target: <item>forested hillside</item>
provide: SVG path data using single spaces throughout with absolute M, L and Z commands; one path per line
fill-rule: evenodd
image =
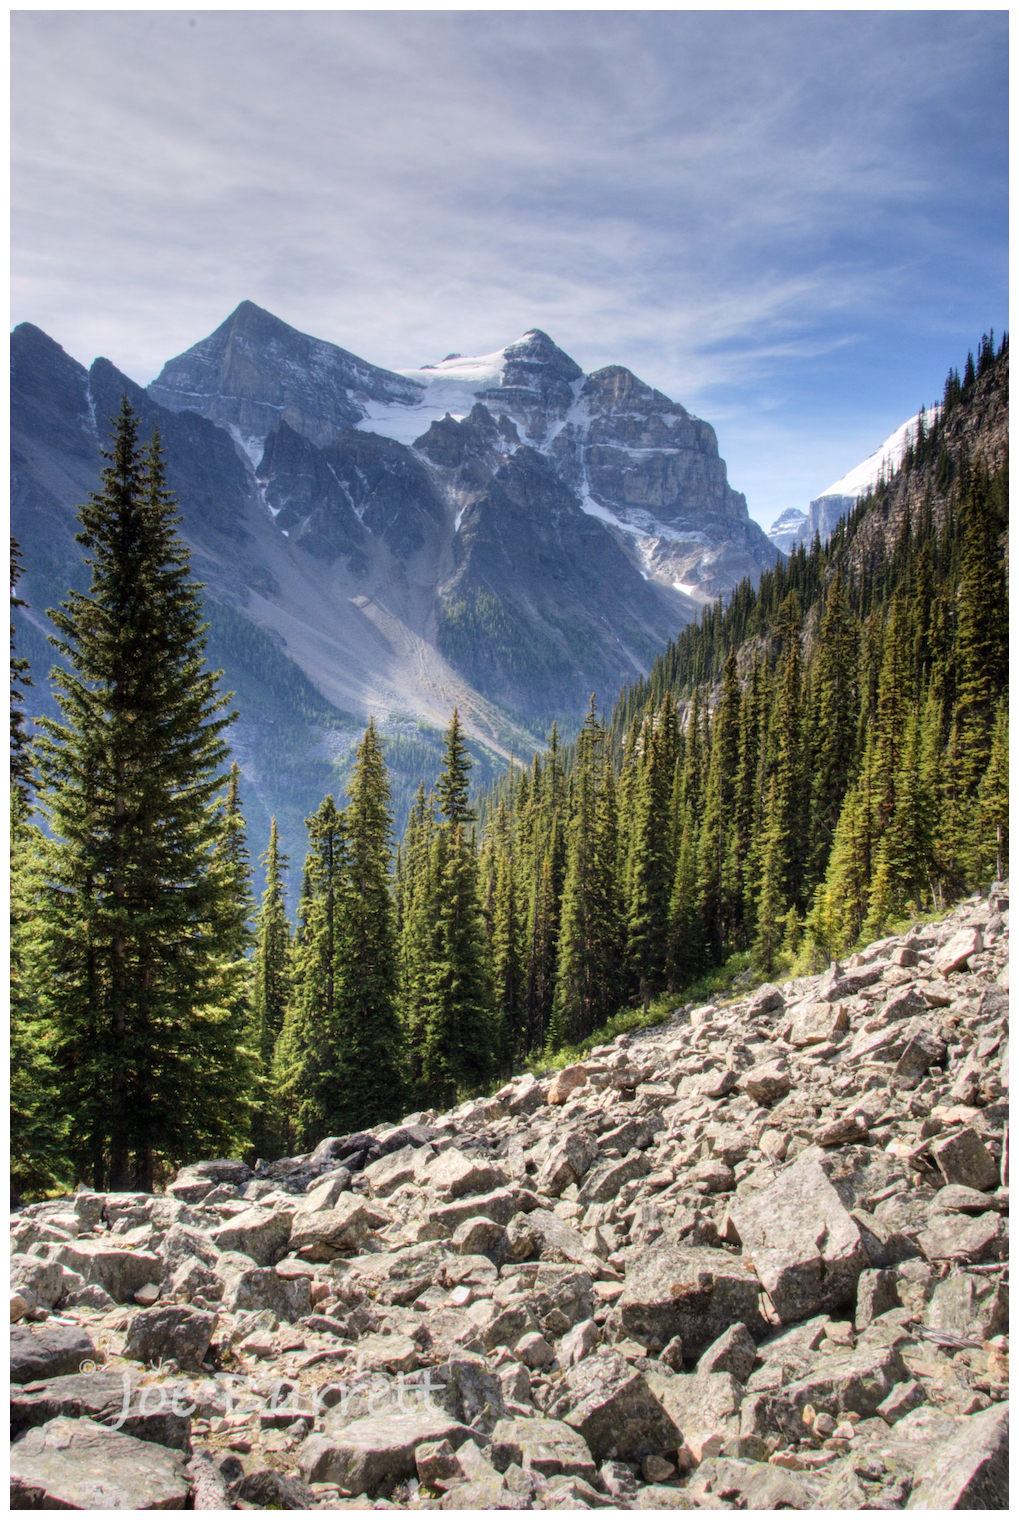
M 80 519 L 104 555 L 90 593 L 73 593 L 61 622 L 62 722 L 49 721 L 34 751 L 25 734 L 24 661 L 11 666 L 15 772 L 13 920 L 14 1182 L 34 1193 L 80 1177 L 143 1186 L 214 1146 L 269 1159 L 482 1089 L 523 1062 L 585 1039 L 621 1010 L 684 992 L 700 978 L 813 970 L 905 917 L 939 909 L 1007 869 L 1007 343 L 986 338 L 917 435 L 898 473 L 863 500 L 835 533 L 705 610 L 603 719 L 594 698 L 576 743 L 564 750 L 553 727 L 549 748 L 473 797 L 466 735 L 454 711 L 436 786 L 420 786 L 397 849 L 385 743 L 370 722 L 340 799 L 328 794 L 310 818 L 303 871 L 293 870 L 297 930 L 287 918 L 287 862 L 277 838 L 246 840 L 239 772 L 225 768 L 233 728 L 205 666 L 200 604 L 164 486 L 158 443 L 141 450 L 129 406 L 121 416 L 121 453 Z M 118 636 L 126 616 L 148 629 L 143 678 L 125 670 Z M 125 520 L 152 537 L 144 582 L 122 564 Z M 287 693 L 295 724 L 315 717 L 312 687 Z M 267 885 L 256 913 L 249 855 L 259 855 Z M 176 852 L 151 852 L 171 819 L 181 835 Z M 235 631 L 213 623 L 212 652 Z M 173 657 L 163 670 L 157 650 L 168 637 Z
M 920 427 L 898 473 L 864 498 L 823 547 L 819 541 L 708 610 L 667 648 L 648 677 L 624 692 L 604 727 L 593 713 L 567 766 L 554 747 L 524 776 L 502 782 L 485 802 L 487 897 L 494 941 L 504 934 L 505 902 L 511 898 L 520 917 L 518 959 L 497 976 L 497 999 L 522 1051 L 588 1035 L 620 1001 L 676 989 L 741 953 L 762 977 L 799 961 L 820 964 L 907 913 L 937 909 L 1004 869 L 1007 856 L 1007 453 L 1008 346 L 985 336 L 976 359 L 948 375 L 942 404 Z

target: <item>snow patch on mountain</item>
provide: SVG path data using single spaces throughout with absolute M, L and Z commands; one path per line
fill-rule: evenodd
M 433 424 L 448 415 L 461 422 L 471 411 L 481 392 L 500 386 L 506 363 L 506 348 L 481 356 L 453 356 L 436 364 L 394 372 L 420 388 L 420 400 L 409 404 L 398 401 L 363 401 L 364 416 L 357 426 L 360 430 L 376 433 L 411 446 Z
M 901 425 L 867 458 L 818 495 L 818 499 L 829 496 L 858 497 L 877 485 L 881 479 L 890 477 L 900 465 L 910 442 L 916 439 L 919 413 Z M 936 407 L 927 416 L 932 422 L 937 412 Z

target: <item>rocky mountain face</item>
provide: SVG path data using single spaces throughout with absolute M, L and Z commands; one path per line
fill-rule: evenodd
M 299 820 L 336 781 L 331 762 L 344 755 L 369 712 L 406 747 L 443 728 L 457 703 L 469 733 L 493 760 L 539 743 L 552 719 L 581 714 L 593 690 L 605 701 L 647 668 L 660 648 L 708 601 L 774 561 L 774 551 L 727 480 L 712 428 L 617 366 L 588 376 L 543 333 L 533 332 L 499 352 L 396 374 L 295 330 L 246 301 L 214 333 L 168 364 L 146 392 L 101 358 L 87 371 L 41 331 L 25 323 L 13 335 L 13 529 L 23 546 L 30 614 L 23 624 L 25 651 L 36 666 L 49 667 L 43 611 L 83 582 L 73 509 L 98 483 L 107 424 L 126 393 L 140 415 L 143 438 L 158 425 L 198 577 L 204 582 L 212 622 L 210 659 L 223 665 L 245 720 L 235 743 L 249 781 L 268 810 Z
M 313 1153 L 255 1167 L 224 1158 L 187 1166 L 160 1195 L 75 1193 L 12 1214 L 12 1497 L 15 1507 L 363 1508 L 382 1499 L 401 1508 L 1006 1509 L 1008 1502 L 1008 890 L 998 882 L 945 919 L 876 943 L 825 972 L 709 1005 L 679 1007 L 663 1027 L 613 1041 L 556 1074 L 519 1076 L 494 1095 L 355 1135 L 324 1138 Z

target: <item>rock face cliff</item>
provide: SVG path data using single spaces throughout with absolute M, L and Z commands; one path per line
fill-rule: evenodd
M 88 371 L 39 330 L 25 323 L 13 333 L 13 526 L 24 552 L 29 613 L 22 639 L 33 666 L 49 668 L 44 612 L 83 580 L 73 510 L 99 482 L 101 448 L 124 393 L 139 413 L 143 438 L 159 427 L 197 578 L 204 582 L 212 623 L 211 658 L 223 666 L 244 718 L 234 744 L 267 810 L 299 820 L 336 781 L 330 766 L 371 712 L 388 732 L 416 742 L 415 729 L 442 730 L 458 703 L 469 734 L 494 758 L 540 744 L 552 719 L 580 718 L 593 691 L 606 703 L 641 673 L 701 605 L 774 562 L 774 551 L 729 484 L 711 427 L 619 366 L 589 375 L 538 330 L 494 353 L 396 374 L 298 331 L 246 301 L 215 332 L 169 363 L 145 391 L 101 358 Z
M 160 1195 L 75 1193 L 12 1214 L 12 1494 L 15 1507 L 363 1508 L 380 1499 L 405 1508 L 1007 1509 L 1008 1503 L 1008 893 L 1000 882 L 941 921 L 874 944 L 824 973 L 674 1012 L 665 1026 L 601 1046 L 564 1071 L 515 1078 L 493 1096 L 357 1134 L 324 1138 L 313 1153 L 255 1166 L 220 1158 L 185 1167 Z

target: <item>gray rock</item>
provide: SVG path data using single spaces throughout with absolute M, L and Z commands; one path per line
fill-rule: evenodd
M 506 1258 L 507 1238 L 504 1226 L 481 1216 L 466 1220 L 456 1228 L 450 1242 L 451 1248 L 461 1255 L 482 1255 L 497 1263 Z
M 570 1131 L 552 1150 L 537 1174 L 536 1183 L 539 1192 L 547 1196 L 558 1197 L 566 1187 L 573 1183 L 580 1184 L 592 1164 L 598 1156 L 598 1143 L 584 1131 Z
M 135 1250 L 94 1241 L 74 1241 L 61 1246 L 56 1254 L 57 1260 L 79 1274 L 86 1282 L 97 1283 L 117 1302 L 129 1302 L 136 1291 L 148 1283 L 161 1281 L 163 1268 L 159 1257 L 147 1250 Z
M 132 1318 L 124 1351 L 125 1357 L 150 1364 L 172 1358 L 182 1369 L 198 1371 L 205 1359 L 216 1324 L 216 1314 L 189 1307 L 167 1306 L 142 1310 Z
M 932 1144 L 931 1153 L 947 1183 L 956 1184 L 982 1191 L 993 1189 L 998 1185 L 998 1166 L 974 1129 L 967 1127 Z
M 656 1244 L 631 1267 L 616 1307 L 620 1327 L 627 1336 L 652 1349 L 663 1347 L 676 1336 L 681 1336 L 686 1356 L 699 1356 L 730 1324 L 742 1322 L 755 1334 L 764 1335 L 766 1328 L 758 1309 L 760 1283 L 747 1262 L 716 1249 Z
M 343 1193 L 337 1200 L 334 1207 L 313 1212 L 299 1212 L 294 1215 L 290 1232 L 289 1247 L 292 1252 L 310 1261 L 329 1261 L 342 1252 L 354 1249 L 366 1239 L 370 1231 L 367 1212 L 361 1199 L 355 1193 Z
M 607 1161 L 592 1167 L 585 1177 L 577 1197 L 578 1205 L 583 1208 L 595 1203 L 607 1202 L 615 1198 L 626 1182 L 648 1175 L 651 1169 L 650 1164 L 643 1152 L 633 1149 L 620 1162 Z
M 936 1286 L 924 1315 L 924 1323 L 929 1327 L 968 1339 L 986 1340 L 995 1335 L 1008 1332 L 1009 1318 L 1009 1294 L 1007 1285 L 986 1276 L 956 1270 Z
M 397 1482 L 415 1475 L 415 1448 L 421 1443 L 448 1440 L 455 1450 L 471 1437 L 467 1427 L 438 1410 L 423 1409 L 414 1412 L 355 1420 L 333 1435 L 324 1432 L 311 1435 L 303 1444 L 299 1457 L 299 1467 L 305 1482 L 334 1482 L 344 1493 L 374 1495 L 390 1491 Z
M 466 1426 L 489 1432 L 506 1413 L 501 1382 L 482 1356 L 460 1349 L 433 1372 L 434 1383 L 432 1397 L 447 1415 Z
M 97 1371 L 92 1373 L 62 1376 L 22 1389 L 12 1389 L 10 1408 L 11 1432 L 16 1436 L 27 1428 L 44 1424 L 59 1416 L 75 1419 L 87 1418 L 108 1426 L 114 1425 L 135 1438 L 188 1453 L 190 1449 L 190 1415 L 174 1412 L 170 1395 L 160 1401 L 168 1406 L 139 1414 L 136 1382 L 126 1373 Z M 131 1412 L 124 1415 L 125 1405 Z
M 940 1214 L 933 1217 L 928 1229 L 920 1233 L 918 1240 L 924 1254 L 929 1261 L 952 1260 L 971 1264 L 988 1263 L 1004 1259 L 1007 1254 L 1008 1241 L 1006 1228 L 997 1212 L 989 1212 L 971 1219 L 951 1214 Z
M 261 1468 L 243 1476 L 233 1487 L 234 1496 L 249 1505 L 262 1509 L 285 1509 L 290 1510 L 309 1509 L 316 1506 L 317 1500 L 312 1490 L 298 1478 L 281 1473 L 269 1468 Z
M 1007 1509 L 1009 1501 L 1008 1470 L 1008 1404 L 992 1407 L 963 1421 L 955 1434 L 932 1450 L 918 1467 L 907 1508 L 922 1510 L 985 1509 Z
M 538 1472 L 547 1478 L 563 1475 L 578 1477 L 592 1483 L 597 1475 L 596 1466 L 586 1442 L 579 1432 L 563 1421 L 544 1418 L 500 1420 L 492 1432 L 491 1461 L 501 1473 L 514 1462 L 525 1470 Z
M 702 1354 L 697 1365 L 697 1371 L 702 1374 L 729 1373 L 739 1382 L 745 1384 L 753 1369 L 757 1355 L 757 1346 L 745 1324 L 737 1323 L 728 1327 Z
M 474 1195 L 489 1193 L 508 1184 L 509 1178 L 500 1166 L 466 1155 L 452 1147 L 437 1155 L 428 1165 L 424 1174 L 427 1185 L 451 1201 Z
M 95 1510 L 118 1509 L 184 1509 L 190 1487 L 184 1454 L 110 1429 L 87 1418 L 71 1419 L 61 1416 L 41 1426 L 30 1428 L 12 1444 L 10 1459 L 12 1508 L 33 1508 Z
M 924 1386 L 912 1378 L 904 1382 L 894 1385 L 891 1391 L 878 1407 L 876 1413 L 886 1420 L 888 1424 L 893 1425 L 904 1416 L 920 1406 L 928 1400 Z
M 872 1268 L 863 1272 L 858 1280 L 857 1289 L 855 1322 L 858 1329 L 862 1329 L 879 1315 L 899 1306 L 898 1287 L 898 1276 L 894 1270 Z
M 63 1295 L 66 1270 L 59 1262 L 43 1259 L 35 1255 L 16 1253 L 10 1257 L 10 1289 L 21 1294 L 29 1311 L 39 1306 L 50 1310 Z
M 101 1359 L 90 1337 L 80 1328 L 65 1325 L 47 1324 L 37 1329 L 18 1324 L 10 1328 L 10 1379 L 12 1383 L 21 1385 L 80 1372 L 83 1362 L 95 1366 Z
M 746 1072 L 740 1080 L 739 1085 L 752 1097 L 762 1104 L 774 1104 L 790 1091 L 792 1080 L 784 1060 L 777 1058 L 759 1064 Z
M 981 952 L 984 947 L 980 928 L 963 928 L 956 933 L 938 950 L 933 963 L 933 968 L 940 976 L 947 976 L 966 968 L 970 957 Z
M 809 1405 L 836 1418 L 850 1412 L 865 1418 L 874 1416 L 896 1383 L 908 1381 L 908 1373 L 897 1348 L 893 1346 L 863 1346 L 822 1357 L 804 1374 L 781 1387 L 765 1393 L 749 1392 L 741 1407 L 740 1436 L 766 1435 L 780 1429 L 787 1437 L 798 1439 L 803 1436 L 802 1410 Z
M 752 996 L 749 1005 L 749 1013 L 758 1014 L 779 1011 L 785 1007 L 785 997 L 779 988 L 769 983 L 765 983 L 758 987 Z
M 783 1170 L 769 1187 L 735 1198 L 728 1204 L 746 1255 L 752 1258 L 761 1282 L 768 1292 L 783 1323 L 805 1319 L 821 1311 L 832 1312 L 854 1302 L 859 1275 L 869 1264 L 859 1230 L 821 1166 L 806 1156 Z
M 642 1374 L 634 1370 L 617 1352 L 604 1348 L 565 1372 L 563 1391 L 549 1411 L 553 1418 L 561 1418 L 582 1435 L 596 1462 L 614 1459 L 637 1461 L 648 1455 L 664 1455 L 677 1450 L 682 1441 L 682 1433 L 653 1394 Z
M 282 1319 L 289 1318 L 292 1312 L 288 1289 L 301 1287 L 299 1283 L 287 1283 L 271 1268 L 258 1267 L 250 1258 L 240 1253 L 228 1252 L 219 1257 L 216 1267 L 216 1276 L 222 1287 L 222 1303 L 224 1308 L 232 1312 L 270 1310 Z
M 282 1254 L 290 1235 L 291 1220 L 288 1214 L 255 1207 L 234 1216 L 224 1225 L 212 1232 L 211 1237 L 218 1250 L 240 1252 L 250 1257 L 260 1266 L 269 1266 Z
M 739 1413 L 746 1391 L 742 1383 L 726 1371 L 703 1371 L 699 1369 L 693 1374 L 657 1378 L 649 1369 L 648 1381 L 665 1409 L 682 1432 L 687 1445 L 698 1455 L 700 1446 L 706 1438 L 716 1434 L 724 1440 L 739 1433 Z

